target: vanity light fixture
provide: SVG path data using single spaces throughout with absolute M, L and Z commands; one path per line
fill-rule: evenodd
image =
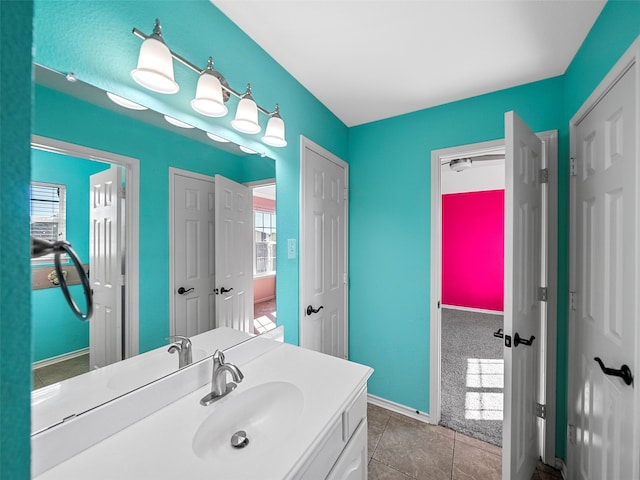
M 172 94 L 179 91 L 179 86 L 174 79 L 174 75 L 172 53 L 166 45 L 162 37 L 160 21 L 156 19 L 152 35 L 146 36 L 140 49 L 137 67 L 131 73 L 132 78 L 139 84 L 144 87 L 157 93 Z
M 230 141 L 228 140 L 215 134 L 208 132 L 206 132 L 206 135 L 211 139 L 217 142 L 223 143 L 227 143 Z
M 186 129 L 194 128 L 193 126 L 185 122 L 183 122 L 173 117 L 166 115 L 164 115 L 164 119 L 169 123 L 175 126 L 182 128 L 188 128 Z
M 229 112 L 225 104 L 232 95 L 240 99 L 234 119 L 231 123 L 233 128 L 243 133 L 256 134 L 262 130 L 258 120 L 258 110 L 269 117 L 265 134 L 261 139 L 265 144 L 276 147 L 286 147 L 284 122 L 281 118 L 278 105 L 272 113 L 255 103 L 249 83 L 245 92 L 240 93 L 231 88 L 222 74 L 214 69 L 212 57 L 209 57 L 207 67 L 203 70 L 168 48 L 162 37 L 160 21 L 156 19 L 152 35 L 147 35 L 134 27 L 132 33 L 143 40 L 136 69 L 131 72 L 132 77 L 138 84 L 155 92 L 168 94 L 177 92 L 180 88 L 174 79 L 173 68 L 173 58 L 199 75 L 195 96 L 190 102 L 191 106 L 197 113 L 212 117 L 223 117 Z
M 270 116 L 266 129 L 265 135 L 262 137 L 262 141 L 267 144 L 276 147 L 283 147 L 287 145 L 285 138 L 285 125 L 279 114 L 279 106 L 277 103 L 275 110 Z
M 195 98 L 190 103 L 193 110 L 205 116 L 218 117 L 226 116 L 228 110 L 224 103 L 224 94 L 222 88 L 223 81 L 226 84 L 224 77 L 213 69 L 213 59 L 209 56 L 207 68 L 200 74 L 197 85 Z M 229 98 L 228 92 L 225 97 Z
M 110 92 L 106 92 L 106 94 L 111 101 L 122 107 L 134 110 L 147 110 L 147 107 L 141 105 L 125 98 L 119 96 Z
M 257 154 L 258 152 L 254 150 L 249 148 L 242 145 L 239 145 L 239 149 L 245 153 L 250 154 Z

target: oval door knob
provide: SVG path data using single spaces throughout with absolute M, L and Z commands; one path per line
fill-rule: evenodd
M 192 287 L 193 288 L 186 289 L 183 287 L 179 287 L 177 291 L 178 294 L 183 295 L 184 295 L 194 290 L 196 289 Z
M 321 306 L 317 309 L 315 309 L 311 306 L 313 305 L 308 305 L 306 312 L 307 316 L 308 316 L 312 314 L 317 313 L 322 309 L 325 307 Z
M 227 293 L 233 290 L 233 287 L 228 289 L 227 289 L 223 287 L 221 287 L 220 292 L 222 294 Z

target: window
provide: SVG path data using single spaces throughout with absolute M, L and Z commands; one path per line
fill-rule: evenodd
M 255 276 L 274 274 L 276 269 L 276 214 L 273 212 L 256 211 L 254 213 L 254 235 L 255 255 L 254 272 Z
M 51 242 L 66 239 L 66 189 L 65 185 L 37 182 L 32 182 L 30 186 L 30 236 L 40 238 Z M 32 260 L 32 263 L 53 263 L 53 255 L 47 255 Z

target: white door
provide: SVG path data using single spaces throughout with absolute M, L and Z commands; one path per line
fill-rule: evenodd
M 603 367 L 622 371 L 625 364 L 632 375 L 637 375 L 638 357 L 637 343 L 639 258 L 639 227 L 638 116 L 638 73 L 635 64 L 619 80 L 605 82 L 607 93 L 586 104 L 586 113 L 579 118 L 572 133 L 574 165 L 572 180 L 572 228 L 571 289 L 574 293 L 570 318 L 570 336 L 571 340 L 569 410 L 570 431 L 569 454 L 569 477 L 576 479 L 640 479 L 640 441 L 638 429 L 640 402 L 637 385 L 625 383 L 624 379 L 604 372 L 596 359 L 600 359 Z
M 216 220 L 215 231 L 215 253 L 216 284 L 215 289 L 218 295 L 216 301 L 216 327 L 226 326 L 253 334 L 253 199 L 251 189 L 216 174 L 215 205 Z
M 173 174 L 173 239 L 172 244 L 173 252 L 173 299 L 174 313 L 171 334 L 191 336 L 210 330 L 215 327 L 215 307 L 214 222 L 215 191 L 213 178 L 185 176 L 178 174 Z
M 505 201 L 504 340 L 504 416 L 503 431 L 502 478 L 514 480 L 530 480 L 537 464 L 538 454 L 536 419 L 537 377 L 537 364 L 540 341 L 532 337 L 539 337 L 540 315 L 540 303 L 538 299 L 538 290 L 541 285 L 541 206 L 542 198 L 539 178 L 542 162 L 542 147 L 540 139 L 512 112 L 506 112 L 505 117 L 505 166 L 506 172 Z
M 301 195 L 301 257 L 300 261 L 301 305 L 300 336 L 301 346 L 342 358 L 347 358 L 347 262 L 346 258 L 347 244 L 347 209 L 348 189 L 347 164 L 320 147 L 305 139 L 303 145 Z
M 93 291 L 94 312 L 90 322 L 90 368 L 98 368 L 122 360 L 122 347 L 123 343 L 122 330 L 122 225 L 121 216 L 122 184 L 120 167 L 113 167 L 90 176 L 90 237 L 89 270 L 91 287 Z

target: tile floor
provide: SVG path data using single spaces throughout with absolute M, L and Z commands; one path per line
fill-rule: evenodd
M 501 480 L 501 448 L 458 433 L 444 427 L 431 425 L 390 411 L 368 403 L 368 428 L 369 480 Z M 562 480 L 560 472 L 540 463 L 531 480 Z
M 35 390 L 87 372 L 89 371 L 89 353 L 50 365 L 38 368 L 33 370 L 33 383 L 32 388 Z

